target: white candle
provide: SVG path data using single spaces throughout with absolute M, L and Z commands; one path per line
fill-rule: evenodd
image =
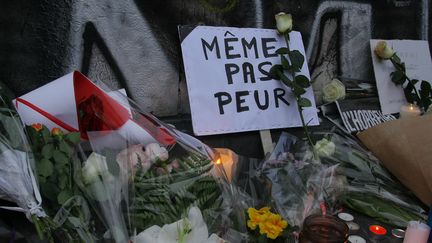
M 358 235 L 350 235 L 348 239 L 349 242 L 354 243 L 366 243 L 366 240 L 362 237 Z
M 430 227 L 427 225 L 423 223 L 416 221 L 410 221 L 407 228 L 405 233 L 405 237 L 403 243 L 427 243 L 429 237 L 430 231 Z
M 215 148 L 214 151 L 216 155 L 215 158 L 215 162 L 214 160 L 215 165 L 213 168 L 212 172 L 214 176 L 221 178 L 227 177 L 226 180 L 227 178 L 230 183 L 232 181 L 233 173 L 236 163 L 238 160 L 238 156 L 231 150 L 223 148 Z
M 353 221 L 354 219 L 353 215 L 350 215 L 352 214 L 341 212 L 343 213 L 339 213 L 338 216 L 341 219 L 347 222 L 349 221 Z
M 405 118 L 419 116 L 421 115 L 421 111 L 419 107 L 417 105 L 409 103 L 410 104 L 406 104 L 402 106 L 401 105 L 400 112 L 400 118 Z

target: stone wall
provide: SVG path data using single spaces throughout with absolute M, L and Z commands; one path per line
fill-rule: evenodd
M 369 38 L 430 39 L 430 11 L 429 0 L 321 0 L 162 0 L 158 1 L 138 0 L 3 0 L 0 5 L 0 80 L 8 84 L 17 95 L 22 94 L 74 70 L 79 70 L 95 81 L 104 81 L 114 88 L 125 88 L 129 96 L 136 100 L 144 109 L 162 117 L 179 117 L 189 113 L 189 108 L 177 31 L 177 25 L 196 25 L 201 24 L 219 26 L 274 28 L 274 14 L 281 11 L 293 13 L 296 30 L 302 31 L 315 88 L 319 90 L 322 84 L 335 76 L 374 82 L 370 57 Z

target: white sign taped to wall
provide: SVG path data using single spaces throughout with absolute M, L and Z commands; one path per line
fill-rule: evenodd
M 187 84 L 192 117 L 193 130 L 196 135 L 206 135 L 230 133 L 278 128 L 297 127 L 302 125 L 295 98 L 290 89 L 281 82 L 269 77 L 269 71 L 273 64 L 280 64 L 280 57 L 274 52 L 281 47 L 286 47 L 283 37 L 278 35 L 276 30 L 266 29 L 219 27 L 199 26 L 195 27 L 179 26 L 182 52 Z M 303 96 L 312 102 L 312 107 L 305 108 L 303 112 L 308 125 L 319 125 L 312 88 L 308 88 Z M 299 50 L 305 57 L 305 52 L 300 32 L 290 32 L 290 50 Z M 303 75 L 311 79 L 306 60 L 298 75 Z

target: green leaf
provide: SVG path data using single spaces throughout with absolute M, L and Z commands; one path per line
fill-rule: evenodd
M 44 125 L 43 125 L 41 130 L 39 131 L 42 135 L 42 137 L 45 142 L 49 142 L 50 140 L 51 134 L 48 128 Z
M 77 144 L 81 141 L 80 137 L 80 133 L 78 132 L 70 132 L 72 133 L 68 133 L 65 137 L 65 139 L 69 141 L 73 144 Z
M 290 66 L 288 59 L 284 56 L 282 54 L 281 58 L 281 62 L 284 69 L 288 69 Z
M 288 54 L 289 53 L 289 49 L 285 47 L 281 47 L 283 48 L 280 48 L 276 50 L 276 54 L 285 55 L 283 54 Z
M 50 160 L 46 159 L 41 159 L 39 163 L 37 165 L 38 174 L 44 177 L 47 177 L 53 174 L 54 169 L 53 165 Z
M 53 153 L 53 157 L 56 163 L 63 164 L 67 164 L 69 161 L 68 157 L 62 152 L 58 150 L 54 150 Z
M 57 201 L 59 204 L 63 204 L 64 203 L 70 198 L 73 196 L 73 193 L 67 190 L 64 190 L 60 192 L 57 197 Z
M 397 85 L 401 85 L 405 82 L 406 78 L 405 74 L 404 73 L 404 72 L 398 70 L 396 71 L 391 73 L 391 79 L 393 83 Z
M 61 190 L 62 188 L 62 190 L 66 188 L 68 181 L 68 177 L 66 176 L 61 176 L 63 177 L 59 177 L 59 181 L 58 185 Z
M 309 99 L 301 97 L 298 101 L 299 106 L 302 107 L 311 107 L 312 105 L 311 101 Z
M 67 155 L 71 155 L 74 150 L 73 149 L 65 140 L 61 140 L 59 143 L 59 147 L 60 151 L 64 152 Z
M 67 218 L 68 220 L 74 227 L 79 228 L 77 227 L 82 227 L 83 223 L 81 221 L 78 217 L 69 217 Z
M 280 76 L 281 78 L 281 80 L 286 86 L 291 87 L 292 87 L 292 82 L 286 75 L 282 73 Z
M 303 75 L 299 75 L 294 78 L 294 82 L 299 86 L 303 88 L 306 88 L 310 87 L 310 83 L 308 78 L 305 76 Z
M 293 83 L 293 88 L 292 90 L 295 96 L 298 97 L 299 97 L 305 93 L 306 91 L 305 89 L 295 83 Z
M 272 79 L 279 80 L 281 79 L 280 74 L 281 73 L 283 72 L 283 66 L 278 64 L 273 66 L 272 66 L 270 70 L 269 71 L 269 75 Z
M 301 69 L 304 63 L 304 58 L 302 54 L 297 50 L 293 50 L 295 51 L 291 51 L 288 53 L 290 61 L 292 66 L 298 69 Z
M 48 144 L 44 145 L 41 152 L 42 156 L 46 159 L 50 159 L 52 156 L 54 148 L 54 145 L 52 144 Z

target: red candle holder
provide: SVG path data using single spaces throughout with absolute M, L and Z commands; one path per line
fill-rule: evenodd
M 383 236 L 387 234 L 387 230 L 383 227 L 379 225 L 371 225 L 370 227 L 369 225 L 369 230 L 374 234 L 378 236 Z

